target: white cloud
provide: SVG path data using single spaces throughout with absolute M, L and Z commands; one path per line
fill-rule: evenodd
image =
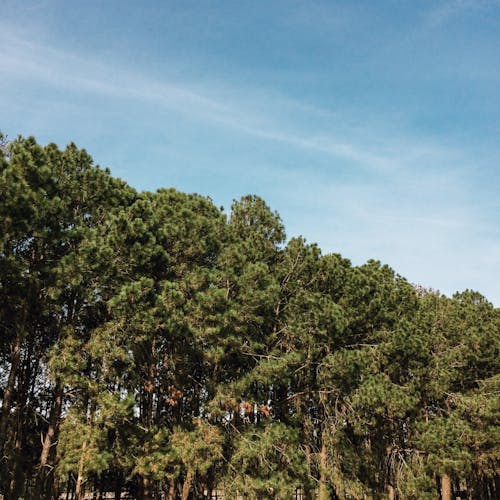
M 199 120 L 268 141 L 275 141 L 298 149 L 307 150 L 350 162 L 358 168 L 389 174 L 410 167 L 419 161 L 432 162 L 453 156 L 455 152 L 429 142 L 410 140 L 392 133 L 390 142 L 385 138 L 388 134 L 381 131 L 365 130 L 357 124 L 353 126 L 345 125 L 347 121 L 324 110 L 281 96 L 251 89 L 217 88 L 211 82 L 202 92 L 195 90 L 197 85 L 190 82 L 168 81 L 156 81 L 128 69 L 116 67 L 67 52 L 20 39 L 4 30 L 0 42 L 4 49 L 0 69 L 4 81 L 10 79 L 22 79 L 35 83 L 43 83 L 66 92 L 89 93 L 116 99 L 139 101 L 169 110 L 173 110 L 193 120 Z M 301 121 L 316 116 L 326 120 L 329 131 L 315 134 L 301 128 Z M 293 113 L 298 118 L 289 124 L 280 115 Z M 227 98 L 211 97 L 226 92 Z M 266 106 L 265 110 L 253 111 L 262 107 L 262 101 Z
M 318 109 L 310 105 L 264 89 L 244 87 L 208 79 L 194 82 L 170 78 L 161 81 L 150 78 L 131 68 L 116 67 L 94 57 L 79 55 L 24 39 L 0 25 L 0 44 L 3 48 L 0 64 L 0 80 L 3 87 L 21 82 L 46 85 L 69 95 L 91 94 L 113 100 L 143 104 L 177 114 L 206 127 L 216 128 L 310 156 L 321 161 L 312 161 L 312 166 L 296 172 L 286 171 L 286 167 L 262 170 L 263 181 L 272 177 L 281 188 L 280 196 L 294 213 L 302 212 L 291 224 L 295 232 L 304 234 L 327 250 L 339 249 L 356 262 L 371 257 L 383 259 L 415 281 L 451 292 L 456 284 L 471 281 L 469 286 L 483 289 L 498 304 L 500 298 L 489 284 L 500 264 L 495 252 L 499 242 L 489 241 L 476 230 L 481 224 L 480 200 L 466 189 L 470 165 L 479 163 L 465 147 L 443 145 L 435 138 L 418 137 L 384 121 L 352 116 L 347 112 Z M 349 173 L 342 178 L 336 172 L 341 168 Z M 444 11 L 435 18 L 445 20 Z

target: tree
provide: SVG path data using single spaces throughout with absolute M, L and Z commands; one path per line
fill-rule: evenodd
M 472 497 L 491 499 L 499 497 L 498 467 L 500 456 L 498 420 L 500 312 L 479 293 L 468 290 L 449 298 L 413 285 L 377 260 L 356 267 L 339 254 L 322 255 L 320 248 L 298 236 L 286 242 L 282 220 L 260 197 L 248 195 L 233 203 L 229 218 L 207 198 L 170 189 L 139 193 L 93 164 L 92 157 L 72 144 L 62 151 L 53 144 L 40 147 L 32 137 L 9 142 L 0 134 L 0 452 L 0 494 L 5 498 L 58 498 L 63 488 L 78 499 L 112 490 L 117 500 L 125 492 L 141 500 L 196 498 L 221 488 L 231 497 L 289 498 L 301 491 L 305 498 L 449 498 L 463 489 Z
M 5 298 L 1 326 L 9 373 L 2 403 L 2 417 L 0 430 L 5 447 L 12 452 L 2 466 L 2 483 L 11 485 L 4 493 L 14 498 L 22 494 L 22 487 L 30 484 L 27 478 L 37 463 L 34 455 L 41 430 L 45 436 L 42 449 L 39 453 L 38 467 L 40 479 L 39 490 L 50 488 L 44 475 L 54 456 L 58 425 L 63 402 L 63 386 L 55 376 L 51 392 L 45 394 L 39 393 L 47 388 L 44 380 L 49 352 L 62 339 L 73 332 L 78 335 L 87 327 L 86 323 L 96 320 L 94 305 L 100 302 L 92 287 L 93 276 L 88 273 L 79 253 L 80 246 L 89 235 L 92 227 L 100 224 L 114 206 L 128 202 L 134 192 L 122 182 L 111 177 L 109 172 L 94 166 L 90 155 L 71 144 L 62 152 L 53 143 L 43 148 L 32 138 L 20 138 L 9 145 L 9 157 L 2 156 L 0 178 L 0 189 L 4 195 L 0 216 L 2 223 L 0 261 L 2 293 Z M 39 412 L 47 415 L 48 427 L 38 430 Z

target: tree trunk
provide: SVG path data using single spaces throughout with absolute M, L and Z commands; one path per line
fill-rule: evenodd
M 311 449 L 311 427 L 312 427 L 310 418 L 306 415 L 304 423 L 304 450 L 307 468 L 309 478 L 312 476 L 312 472 L 311 463 L 312 462 L 311 455 L 312 454 Z M 308 483 L 304 485 L 305 496 L 310 499 L 312 493 Z
M 53 477 L 52 486 L 52 498 L 57 499 L 61 498 L 60 497 L 60 479 L 58 475 L 54 473 Z
M 142 500 L 152 500 L 153 498 L 153 491 L 151 482 L 150 478 L 145 476 L 141 476 L 139 480 L 139 499 Z
M 22 446 L 21 439 L 19 432 L 17 432 L 15 442 L 14 460 L 12 464 L 11 476 L 11 480 L 9 484 L 8 499 L 11 500 L 17 500 L 20 496 L 24 482 L 23 478 L 24 476 L 24 471 L 16 459 L 20 454 Z
M 114 496 L 114 500 L 119 500 L 121 499 L 122 485 L 122 476 L 121 472 L 117 472 L 116 474 L 115 481 Z
M 56 443 L 63 397 L 63 387 L 58 381 L 54 391 L 54 402 L 50 412 L 48 429 L 42 444 L 42 450 L 40 456 L 38 474 L 36 485 L 36 498 L 42 499 L 46 497 L 52 489 L 57 498 L 57 481 L 54 480 L 54 468 L 48 467 L 52 461 L 51 459 L 52 451 Z
M 85 440 L 82 445 L 81 455 L 80 457 L 78 470 L 78 474 L 76 482 L 75 495 L 76 500 L 82 500 L 84 495 L 84 474 L 85 456 L 85 452 L 87 444 Z
M 176 487 L 175 480 L 172 478 L 169 483 L 168 498 L 168 500 L 175 500 L 176 498 Z
M 328 487 L 326 480 L 327 451 L 326 447 L 325 438 L 325 432 L 323 429 L 322 436 L 322 442 L 320 454 L 320 476 L 318 492 L 318 500 L 329 500 L 330 498 Z
M 2 406 L 2 411 L 0 427 L 0 438 L 2 441 L 2 450 L 7 438 L 6 432 L 12 401 L 12 397 L 14 392 L 18 369 L 20 364 L 21 346 L 21 340 L 18 334 L 12 350 L 12 360 L 7 384 L 4 392 Z
M 62 406 L 63 394 L 63 388 L 61 383 L 57 382 L 54 392 L 55 397 L 49 418 L 49 426 L 43 442 L 42 450 L 39 464 L 41 470 L 48 464 L 50 452 L 56 440 L 60 415 Z
M 66 485 L 66 500 L 69 500 L 70 496 L 70 492 L 72 492 L 71 475 L 72 474 L 68 473 Z
M 31 396 L 30 389 L 32 385 L 32 353 L 33 343 L 29 342 L 28 347 L 21 355 L 20 342 L 18 338 L 15 348 L 15 355 L 13 360 L 17 366 L 15 377 L 12 369 L 9 375 L 9 385 L 12 381 L 12 390 L 15 390 L 15 401 L 12 401 L 13 395 L 8 395 L 8 400 L 5 408 L 9 408 L 8 412 L 5 416 L 5 436 L 0 447 L 5 445 L 7 441 L 11 438 L 6 451 L 1 453 L 4 459 L 8 456 L 11 480 L 10 487 L 12 498 L 17 499 L 27 481 L 26 475 L 27 469 L 24 464 L 27 457 L 25 452 L 27 441 L 26 437 L 31 432 L 27 421 L 28 413 L 26 410 L 28 406 L 28 400 Z M 13 407 L 15 407 L 15 411 L 11 412 Z M 36 368 L 39 363 L 35 363 Z
M 389 500 L 395 500 L 396 496 L 395 492 L 395 488 L 391 485 L 388 485 L 388 496 Z
M 188 470 L 183 486 L 182 493 L 182 500 L 186 500 L 188 499 L 193 477 L 192 471 Z
M 441 500 L 451 500 L 452 498 L 451 478 L 448 474 L 444 474 L 441 478 Z

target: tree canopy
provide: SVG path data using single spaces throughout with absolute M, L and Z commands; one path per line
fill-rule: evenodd
M 411 284 L 388 266 L 372 260 L 357 267 L 339 254 L 323 254 L 318 246 L 296 236 L 286 240 L 282 219 L 260 197 L 248 195 L 234 202 L 228 216 L 205 196 L 168 189 L 141 193 L 94 164 L 89 154 L 72 144 L 61 150 L 55 145 L 40 146 L 31 136 L 8 142 L 0 134 L 0 494 L 10 500 L 21 498 L 55 499 L 67 492 L 79 500 L 89 491 L 113 491 L 117 499 L 127 495 L 143 500 L 205 498 L 223 492 L 227 498 L 283 499 L 292 498 L 441 498 L 447 500 L 461 491 L 473 498 L 499 498 L 500 311 L 477 292 L 468 290 L 450 297 Z

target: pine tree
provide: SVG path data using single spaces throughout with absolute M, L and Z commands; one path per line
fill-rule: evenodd
M 356 267 L 338 254 L 322 255 L 319 247 L 299 237 L 286 242 L 282 220 L 259 196 L 246 196 L 233 203 L 229 218 L 207 198 L 170 189 L 139 193 L 93 164 L 92 157 L 72 144 L 62 151 L 52 143 L 42 148 L 32 137 L 8 142 L 0 133 L 0 453 L 0 494 L 5 498 L 58 498 L 63 487 L 77 499 L 113 489 L 117 500 L 126 492 L 140 500 L 199 498 L 218 489 L 231 497 L 285 499 L 301 493 L 306 498 L 448 498 L 464 489 L 471 498 L 493 499 L 499 497 L 499 382 L 500 312 L 479 293 L 467 290 L 450 298 L 412 285 L 387 266 L 373 260 Z

